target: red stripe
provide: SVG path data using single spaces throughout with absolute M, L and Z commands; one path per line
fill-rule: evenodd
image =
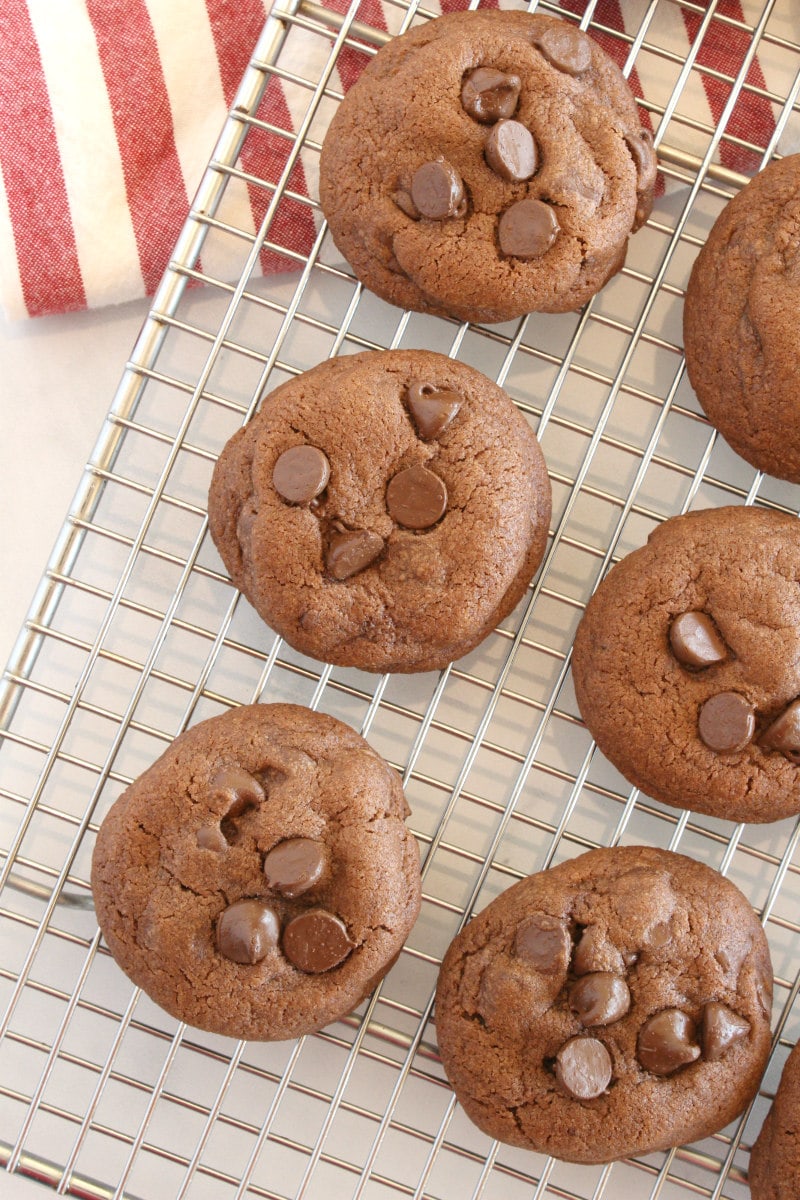
M 343 44 L 338 55 L 336 64 L 345 94 L 354 84 L 373 55 Z M 387 29 L 383 8 L 379 0 L 362 0 L 356 14 L 356 19 L 374 28 L 382 30 Z M 327 7 L 343 15 L 349 10 L 349 0 L 328 0 Z
M 748 32 L 712 19 L 704 37 L 696 59 L 698 65 L 716 70 L 733 77 L 738 74 L 752 41 Z M 765 97 L 742 91 L 726 124 L 726 133 L 765 148 L 776 128 L 772 106 Z M 720 143 L 720 157 L 723 164 L 732 169 L 751 174 L 759 170 L 761 155 L 723 139 Z M 714 125 L 718 124 L 732 89 L 730 83 L 703 74 L 702 78 Z M 720 0 L 714 14 L 744 22 L 743 8 L 739 0 Z M 746 76 L 747 84 L 763 89 L 767 86 L 758 60 L 754 57 Z M 690 40 L 693 44 L 701 26 L 701 15 L 682 9 L 685 24 Z
M 230 106 L 264 23 L 264 8 L 260 0 L 205 0 L 215 44 L 226 103 Z M 292 148 L 292 139 L 253 127 L 249 130 L 240 158 L 241 166 L 247 173 L 272 183 L 278 183 Z M 315 235 L 313 216 L 309 206 L 284 195 L 281 199 L 271 222 L 269 237 L 272 242 L 305 255 L 310 251 Z M 294 132 L 282 85 L 276 77 L 271 76 L 258 115 L 278 128 Z M 261 251 L 261 266 L 265 274 L 298 269 L 297 261 L 266 248 Z M 251 184 L 248 190 L 255 225 L 260 227 L 272 198 L 272 191 Z M 304 171 L 299 158 L 288 180 L 288 187 L 302 195 L 309 194 Z
M 24 0 L 4 0 L 0 8 L 0 42 L 4 51 L 0 83 L 0 156 L 7 195 L 24 300 L 30 315 L 67 311 L 87 307 L 53 117 L 39 50 Z
M 144 0 L 86 0 L 88 14 L 93 26 L 117 136 L 128 201 L 146 293 L 153 293 L 168 263 L 187 209 L 187 196 L 175 142 L 169 101 L 153 29 Z

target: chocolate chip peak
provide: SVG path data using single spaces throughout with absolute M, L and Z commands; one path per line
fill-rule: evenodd
M 620 1019 L 629 1011 L 631 1002 L 630 991 L 624 979 L 609 972 L 600 971 L 583 975 L 571 988 L 569 998 L 570 1007 L 578 1016 L 584 1026 L 606 1026 Z
M 282 840 L 266 855 L 263 869 L 267 885 L 270 889 L 290 898 L 296 897 L 311 889 L 319 880 L 324 870 L 326 859 L 324 845 L 317 840 L 299 837 Z
M 557 69 L 571 75 L 581 74 L 591 65 L 592 55 L 592 44 L 588 36 L 574 26 L 564 22 L 545 29 L 536 39 L 536 44 L 549 63 Z
M 302 972 L 313 974 L 324 973 L 341 963 L 354 948 L 343 922 L 338 917 L 324 909 L 316 908 L 300 914 L 288 923 L 283 934 L 283 951 L 289 961 Z
M 696 1031 L 694 1023 L 686 1013 L 674 1008 L 664 1010 L 649 1018 L 641 1027 L 638 1038 L 637 1057 L 644 1068 L 654 1074 L 668 1075 L 700 1058 L 700 1048 L 696 1043 Z
M 565 973 L 568 965 L 571 947 L 570 937 L 565 922 L 546 913 L 534 913 L 518 927 L 515 937 L 514 950 L 515 956 L 537 970 L 546 973 Z
M 613 1072 L 612 1060 L 606 1047 L 597 1039 L 589 1037 L 574 1037 L 563 1045 L 556 1056 L 555 1073 L 560 1086 L 571 1096 L 580 1100 L 591 1100 L 601 1096 L 610 1083 Z
M 425 441 L 435 439 L 449 426 L 461 407 L 462 399 L 458 393 L 449 389 L 437 390 L 433 384 L 421 381 L 412 381 L 407 388 L 407 404 L 419 437 Z
M 537 156 L 535 143 L 532 135 L 526 126 L 515 120 L 499 120 L 493 127 L 486 141 L 484 152 L 487 163 L 495 173 L 510 182 L 520 182 L 530 179 L 535 173 L 537 166 Z
M 240 815 L 249 807 L 254 807 L 264 802 L 265 796 L 263 787 L 257 778 L 239 766 L 230 766 L 219 769 L 210 781 L 211 793 L 222 793 L 229 801 L 225 816 L 232 817 Z
M 709 748 L 719 753 L 732 753 L 744 749 L 752 739 L 755 731 L 755 715 L 753 707 L 745 697 L 736 692 L 721 692 L 709 698 L 701 707 L 698 722 L 698 730 L 701 739 Z
M 672 621 L 669 631 L 670 646 L 675 657 L 683 666 L 695 669 L 702 669 L 723 661 L 727 658 L 727 648 L 711 618 L 703 611 L 690 611 L 679 615 Z
M 349 578 L 363 570 L 373 562 L 381 553 L 384 547 L 384 540 L 377 534 L 369 530 L 345 531 L 332 535 L 326 558 L 326 567 L 330 575 L 339 582 Z
M 765 731 L 759 740 L 759 744 L 765 749 L 778 751 L 793 763 L 800 765 L 800 699 L 792 702 L 787 708 Z
M 750 1023 L 726 1006 L 718 1002 L 706 1003 L 703 1013 L 702 1032 L 703 1053 L 706 1060 L 716 1061 L 723 1057 L 730 1048 L 745 1039 L 750 1032 Z
M 553 245 L 558 235 L 560 228 L 555 212 L 549 205 L 535 198 L 527 198 L 514 203 L 501 215 L 498 225 L 498 239 L 501 251 L 505 256 L 529 260 L 543 256 Z
M 416 170 L 411 181 L 411 198 L 416 208 L 421 215 L 430 219 L 441 220 L 455 216 L 462 216 L 466 210 L 466 199 L 461 178 L 453 166 L 442 158 L 425 163 Z
M 308 444 L 302 444 L 290 448 L 279 456 L 273 468 L 273 485 L 281 497 L 288 502 L 299 505 L 308 504 L 325 489 L 330 477 L 330 465 L 324 453 L 316 447 Z
M 610 971 L 616 974 L 622 974 L 625 964 L 622 952 L 608 940 L 607 936 L 598 926 L 590 925 L 585 927 L 575 947 L 572 962 L 572 969 L 575 975 L 580 976 L 593 972 Z
M 279 924 L 275 913 L 270 906 L 260 899 L 251 898 L 237 901 L 224 910 L 218 919 L 216 932 L 217 946 L 223 956 L 237 963 L 253 965 L 265 957 L 269 950 L 278 944 Z
M 479 67 L 465 74 L 462 86 L 461 97 L 462 106 L 473 119 L 482 124 L 491 124 L 500 119 L 511 117 L 516 110 L 521 87 L 521 82 L 519 76 L 506 74 L 493 68 Z
M 423 529 L 431 527 L 443 516 L 447 508 L 447 489 L 442 479 L 424 466 L 414 465 L 399 472 L 390 480 L 387 488 L 386 501 L 389 514 L 398 524 L 410 529 Z

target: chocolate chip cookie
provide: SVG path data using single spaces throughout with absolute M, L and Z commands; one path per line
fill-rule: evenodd
M 630 782 L 665 803 L 737 821 L 768 822 L 800 812 L 800 522 L 793 516 L 751 507 L 725 507 L 672 518 L 656 529 L 645 545 L 615 566 L 593 595 L 576 634 L 572 667 L 577 701 L 585 721 L 602 751 Z
M 748 902 L 738 889 L 710 868 L 681 855 L 642 846 L 595 850 L 521 881 L 497 898 L 454 939 L 442 963 L 436 999 L 436 1028 L 442 1062 L 458 1098 L 470 1118 L 491 1137 L 570 1161 L 597 1163 L 666 1148 L 707 1136 L 740 1114 L 757 1089 L 769 1049 L 772 973 L 765 935 Z
M 549 480 L 535 435 L 507 395 L 487 378 L 464 364 L 427 351 L 386 351 L 331 359 L 267 395 L 257 416 L 226 445 L 214 471 L 209 498 L 210 530 L 229 573 L 262 617 L 294 647 L 315 658 L 374 671 L 418 671 L 439 668 L 476 646 L 519 601 L 540 561 L 547 538 L 551 503 Z
M 719 216 L 694 265 L 687 290 L 684 314 L 684 338 L 688 374 L 704 411 L 732 448 L 753 466 L 780 478 L 800 483 L 800 397 L 796 380 L 800 349 L 797 314 L 800 303 L 800 153 L 772 163 L 735 196 Z
M 795 1046 L 785 1064 L 773 1105 L 752 1148 L 748 1176 L 752 1200 L 796 1200 L 800 1192 L 800 1047 Z
M 647 219 L 651 206 L 657 165 L 649 132 L 641 129 L 635 101 L 621 72 L 598 44 L 572 24 L 544 15 L 512 11 L 482 10 L 453 13 L 413 28 L 381 49 L 349 92 L 333 118 L 323 144 L 320 166 L 320 200 L 336 244 L 366 287 L 401 307 L 479 322 L 501 322 L 532 311 L 560 312 L 578 308 L 623 266 L 629 235 Z
M 115 959 L 130 978 L 173 1016 L 200 1028 L 241 1039 L 276 1040 L 314 1031 L 348 1013 L 372 990 L 396 959 L 420 909 L 420 878 L 417 846 L 403 821 L 408 812 L 399 777 L 353 730 L 333 718 L 291 704 L 245 706 L 205 721 L 184 733 L 114 804 L 100 827 L 93 858 L 92 887 L 99 925 Z

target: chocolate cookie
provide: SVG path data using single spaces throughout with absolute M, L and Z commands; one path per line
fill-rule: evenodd
M 549 529 L 550 487 L 538 442 L 525 420 L 501 388 L 467 365 L 427 351 L 386 351 L 332 359 L 271 392 L 255 419 L 229 441 L 216 466 L 209 495 L 210 530 L 230 575 L 264 619 L 295 648 L 318 659 L 374 671 L 418 671 L 440 668 L 475 647 L 520 600 L 541 558 Z
M 800 1046 L 795 1046 L 785 1064 L 773 1105 L 752 1148 L 748 1176 L 752 1200 L 796 1200 L 800 1193 Z
M 325 136 L 320 165 L 320 200 L 337 246 L 365 285 L 386 300 L 406 308 L 480 322 L 499 322 L 533 311 L 561 312 L 578 308 L 623 266 L 629 234 L 646 220 L 651 208 L 657 165 L 649 132 L 641 129 L 635 101 L 622 74 L 598 44 L 573 25 L 549 16 L 512 11 L 483 10 L 453 13 L 411 29 L 382 48 L 344 98 Z
M 681 855 L 642 846 L 595 850 L 523 880 L 496 899 L 455 938 L 442 963 L 436 999 L 436 1027 L 442 1062 L 457 1096 L 470 1118 L 491 1137 L 570 1161 L 598 1163 L 665 1148 L 707 1136 L 738 1115 L 756 1092 L 769 1049 L 772 972 L 765 934 L 743 894 L 714 870 Z
M 800 349 L 797 314 L 800 303 L 800 153 L 770 164 L 727 205 L 717 220 L 694 265 L 687 290 L 684 314 L 684 338 L 688 373 L 704 412 L 734 450 L 752 465 L 779 478 L 800 482 L 800 397 L 796 380 Z
M 404 824 L 407 810 L 399 777 L 352 729 L 332 718 L 291 704 L 245 706 L 201 723 L 178 737 L 161 757 L 121 795 L 100 826 L 93 858 L 92 886 L 98 921 L 113 955 L 127 975 L 173 1016 L 203 1029 L 239 1038 L 277 1040 L 316 1030 L 349 1012 L 371 991 L 396 959 L 420 909 L 420 878 L 417 846 Z
M 630 782 L 662 802 L 737 821 L 767 822 L 800 812 L 800 523 L 796 517 L 753 507 L 728 507 L 672 518 L 653 531 L 647 543 L 613 568 L 590 601 L 576 634 L 572 667 L 578 706 L 600 749 Z

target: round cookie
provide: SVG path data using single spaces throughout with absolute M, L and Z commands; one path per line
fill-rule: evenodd
M 650 214 L 657 165 L 649 133 L 641 129 L 635 101 L 621 72 L 595 41 L 571 24 L 549 16 L 512 11 L 482 10 L 452 13 L 413 28 L 381 49 L 346 95 L 326 133 L 320 163 L 320 200 L 336 244 L 366 287 L 400 307 L 473 321 L 500 322 L 533 311 L 560 312 L 579 308 L 623 265 L 629 236 Z
M 420 909 L 420 878 L 417 846 L 403 821 L 408 812 L 399 777 L 351 728 L 332 718 L 291 704 L 244 706 L 201 723 L 179 736 L 162 756 L 121 795 L 100 826 L 93 858 L 92 887 L 98 921 L 114 958 L 128 976 L 170 1014 L 196 1027 L 238 1038 L 277 1040 L 316 1030 L 350 1012 L 379 982 L 399 953 Z
M 578 708 L 601 750 L 631 783 L 662 802 L 737 821 L 768 822 L 800 812 L 800 523 L 795 516 L 749 507 L 726 507 L 670 518 L 652 533 L 646 544 L 615 565 L 589 602 L 575 637 L 572 668 Z
M 209 497 L 210 530 L 231 578 L 267 622 L 297 649 L 317 659 L 374 671 L 420 671 L 440 668 L 475 647 L 520 600 L 541 559 L 548 533 L 551 499 L 545 464 L 533 432 L 504 391 L 468 365 L 425 351 L 385 351 L 331 359 L 267 395 L 257 416 L 225 446 L 213 474 Z
M 467 1115 L 490 1137 L 570 1161 L 598 1164 L 707 1137 L 738 1115 L 756 1092 L 769 1049 L 772 974 L 765 934 L 746 899 L 735 886 L 706 866 L 671 852 L 641 847 L 594 850 L 521 881 L 496 899 L 464 928 L 448 949 L 441 968 L 436 999 L 436 1034 L 446 1073 Z
M 687 290 L 684 312 L 684 340 L 688 375 L 707 417 L 736 452 L 755 467 L 783 479 L 800 482 L 800 401 L 797 384 L 797 363 L 800 356 L 800 334 L 796 317 L 800 294 L 800 153 L 772 163 L 751 181 L 721 212 L 694 265 Z
M 751 1151 L 748 1179 L 752 1200 L 796 1200 L 800 1192 L 800 1046 L 795 1046 L 785 1064 L 775 1099 Z

